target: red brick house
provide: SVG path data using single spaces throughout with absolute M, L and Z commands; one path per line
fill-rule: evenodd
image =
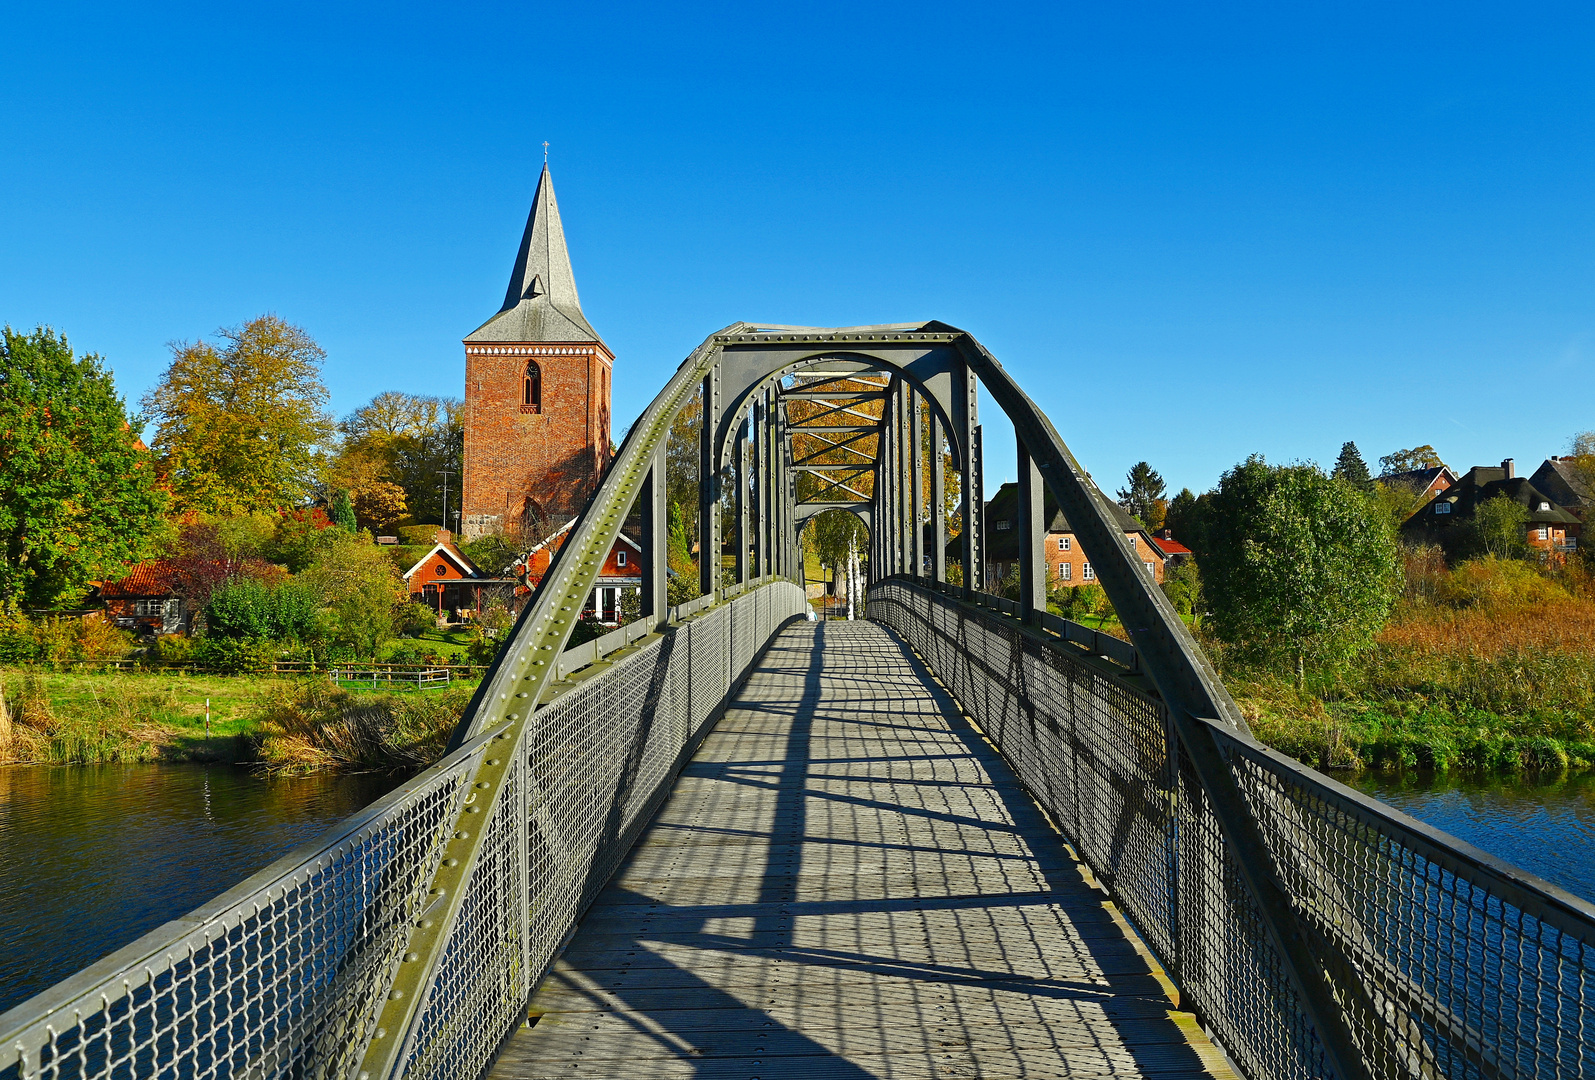
M 622 532 L 617 538 L 599 572 L 595 586 L 582 613 L 582 617 L 595 619 L 606 624 L 619 624 L 624 594 L 641 589 L 642 549 L 636 541 Z M 573 522 L 569 522 L 550 537 L 530 550 L 518 564 L 528 589 L 535 589 L 547 572 L 553 557 L 568 539 Z
M 1193 552 L 1183 544 L 1173 538 L 1171 529 L 1161 529 L 1151 540 L 1164 555 L 1165 569 L 1171 569 L 1178 566 L 1193 557 Z
M 1478 506 L 1489 499 L 1504 496 L 1521 505 L 1527 513 L 1525 543 L 1546 558 L 1559 557 L 1576 548 L 1581 525 L 1579 518 L 1560 505 L 1527 478 L 1516 476 L 1513 459 L 1507 458 L 1498 466 L 1478 466 L 1471 469 L 1452 486 L 1444 490 L 1418 509 L 1401 527 L 1402 537 L 1419 542 L 1436 543 L 1449 551 L 1466 542 L 1468 532 L 1460 527 L 1471 522 Z
M 512 533 L 573 519 L 590 495 L 610 458 L 610 410 L 613 355 L 585 318 L 580 305 L 550 175 L 545 164 L 513 269 L 501 310 L 464 339 L 466 370 L 461 534 L 466 541 L 499 531 Z
M 1421 503 L 1426 502 L 1455 485 L 1459 478 L 1447 466 L 1443 465 L 1382 475 L 1379 479 L 1381 483 L 1403 485 L 1416 493 Z
M 1081 549 L 1073 528 L 1048 493 L 1044 501 L 1044 512 L 1048 522 L 1043 548 L 1048 570 L 1047 588 L 1076 587 L 1095 580 L 1095 570 Z M 1018 486 L 1011 482 L 1002 485 L 986 507 L 986 522 L 988 557 L 987 579 L 992 582 L 1001 580 L 1017 568 L 1019 555 L 1018 512 Z M 1122 527 L 1128 542 L 1153 580 L 1161 583 L 1169 557 L 1158 545 L 1150 534 L 1131 514 L 1112 502 L 1106 504 L 1109 512 Z M 951 553 L 956 550 L 956 542 L 948 547 Z
M 1544 461 L 1530 478 L 1532 484 L 1582 523 L 1587 523 L 1591 509 L 1595 507 L 1595 492 L 1571 456 L 1552 456 Z M 1572 538 L 1581 535 L 1581 526 L 1576 532 L 1570 525 L 1568 536 Z
M 478 615 L 496 594 L 509 599 L 518 583 L 515 578 L 493 578 L 483 572 L 467 557 L 448 541 L 439 541 L 429 552 L 402 575 L 413 601 L 423 603 L 435 610 L 441 618 L 454 611 L 471 612 Z
M 184 632 L 190 615 L 185 598 L 177 591 L 178 569 L 170 560 L 157 558 L 138 563 L 123 579 L 102 583 L 95 591 L 93 597 L 104 604 L 106 615 L 116 626 L 143 634 L 158 635 Z

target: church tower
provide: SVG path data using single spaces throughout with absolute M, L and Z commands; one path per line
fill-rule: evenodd
M 610 458 L 610 410 L 613 355 L 582 314 L 549 170 L 545 162 L 503 305 L 497 314 L 464 339 L 466 358 L 465 424 L 461 530 L 466 541 L 497 531 L 525 534 L 547 532 L 580 513 Z

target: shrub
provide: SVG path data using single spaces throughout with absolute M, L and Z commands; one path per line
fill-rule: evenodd
M 416 546 L 429 549 L 438 542 L 438 534 L 442 526 L 434 524 L 420 524 L 414 525 L 400 526 L 396 531 L 401 545 Z
M 123 658 L 132 650 L 135 640 L 133 635 L 119 629 L 101 614 L 96 612 L 81 617 L 45 615 L 31 620 L 17 611 L 0 616 L 0 663 L 23 664 L 41 664 L 53 667 L 75 661 L 105 661 Z
M 194 651 L 194 659 L 218 671 L 231 674 L 269 672 L 280 655 L 280 647 L 268 640 L 253 638 L 207 637 L 202 639 Z
M 1522 561 L 1490 555 L 1482 558 L 1465 561 L 1438 583 L 1436 600 L 1458 607 L 1480 606 L 1491 609 L 1542 604 L 1572 598 L 1566 588 L 1535 566 Z
M 426 632 L 437 628 L 437 616 L 434 609 L 423 603 L 413 601 L 401 605 L 396 615 L 395 624 L 397 632 L 406 637 L 417 637 Z
M 294 582 L 273 586 L 248 578 L 236 580 L 216 590 L 204 613 L 207 636 L 241 639 L 264 639 L 310 643 L 318 641 L 325 635 L 316 598 L 304 585 Z

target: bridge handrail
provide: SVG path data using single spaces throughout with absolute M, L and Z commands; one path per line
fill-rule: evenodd
M 183 918 L 168 923 L 0 1016 L 0 1076 L 198 1076 L 355 1075 L 414 926 L 430 917 L 444 898 L 428 890 L 456 823 L 474 800 L 472 781 L 488 754 L 504 753 L 509 722 L 478 733 L 427 771 Z M 662 633 L 625 627 L 574 650 L 511 762 L 509 788 L 480 823 L 487 855 L 467 884 L 466 910 L 404 1059 L 406 1076 L 477 1076 L 503 1038 L 524 1018 L 525 1001 L 585 906 L 602 887 L 703 733 L 779 626 L 808 609 L 799 586 L 773 578 L 683 604 Z
M 1595 917 L 1595 905 L 1322 775 L 1219 720 L 1196 718 L 1233 772 L 1284 885 L 1286 898 L 1348 1017 L 1361 1062 L 1372 1076 L 1570 1078 L 1595 1074 Z M 999 748 L 1162 963 L 1182 996 L 1246 1075 L 1256 1078 L 1333 1075 L 1314 1027 L 1289 985 L 1204 788 L 1161 698 L 1144 677 L 1090 660 L 1087 651 L 996 612 L 997 605 L 965 602 L 920 580 L 892 578 L 871 586 L 868 615 L 901 633 Z

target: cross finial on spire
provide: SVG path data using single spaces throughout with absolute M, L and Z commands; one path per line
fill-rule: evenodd
M 544 151 L 544 163 L 546 167 L 548 159 L 548 154 L 549 142 L 545 140 L 542 144 Z

